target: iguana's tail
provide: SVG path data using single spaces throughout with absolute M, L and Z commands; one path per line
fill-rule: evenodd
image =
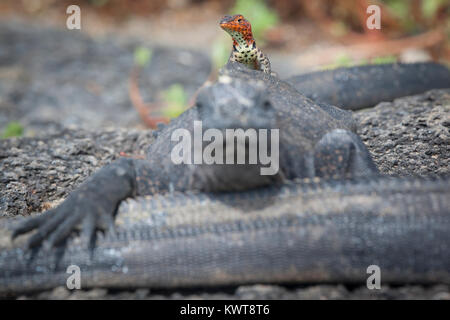
M 450 88 L 450 70 L 443 65 L 435 63 L 424 63 L 402 64 L 391 64 L 359 66 L 305 74 L 292 77 L 287 80 L 301 93 L 314 100 L 331 104 L 342 108 L 355 110 L 373 106 L 382 101 L 391 101 L 395 98 L 422 93 L 430 89 Z

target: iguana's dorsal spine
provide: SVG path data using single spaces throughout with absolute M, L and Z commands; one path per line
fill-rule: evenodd
M 220 22 L 221 28 L 231 35 L 233 42 L 232 51 L 228 61 L 238 62 L 247 65 L 250 69 L 260 70 L 266 73 L 271 73 L 271 69 L 270 62 L 266 55 L 257 47 L 253 36 L 250 22 L 245 19 L 242 15 L 238 14 L 233 16 L 224 16 Z

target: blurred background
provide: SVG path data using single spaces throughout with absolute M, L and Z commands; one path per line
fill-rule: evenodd
M 282 78 L 305 72 L 371 63 L 410 62 L 432 60 L 450 64 L 450 0 L 391 0 L 377 1 L 355 0 L 214 0 L 210 1 L 190 0 L 1 0 L 0 5 L 0 134 L 5 138 L 16 135 L 38 135 L 43 132 L 52 132 L 63 127 L 96 128 L 102 126 L 144 127 L 153 125 L 141 120 L 149 110 L 161 118 L 173 118 L 185 109 L 197 89 L 205 80 L 214 78 L 218 68 L 225 64 L 231 48 L 231 39 L 217 24 L 224 14 L 242 13 L 251 23 L 257 43 L 271 59 L 272 67 Z M 81 30 L 66 30 L 66 7 L 76 3 L 81 9 Z M 381 30 L 370 30 L 366 27 L 367 7 L 376 3 L 381 9 Z

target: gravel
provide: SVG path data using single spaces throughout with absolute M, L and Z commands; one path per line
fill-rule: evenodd
M 450 169 L 450 90 L 433 90 L 421 95 L 401 98 L 396 100 L 392 103 L 380 103 L 376 107 L 354 113 L 359 123 L 359 134 L 371 152 L 374 159 L 381 172 L 388 174 L 406 175 L 411 174 L 423 175 L 428 174 L 448 174 Z
M 141 131 L 134 129 L 119 129 L 111 128 L 100 131 L 70 130 L 66 129 L 58 134 L 35 138 L 15 138 L 0 140 L 0 188 L 2 192 L 0 199 L 0 216 L 27 215 L 35 211 L 39 212 L 54 206 L 66 197 L 68 193 L 75 188 L 98 168 L 116 159 L 123 152 L 128 155 L 143 155 L 146 147 L 153 139 L 152 131 Z

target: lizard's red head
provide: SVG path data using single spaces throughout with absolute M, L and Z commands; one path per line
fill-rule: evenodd
M 252 44 L 254 40 L 253 37 L 250 22 L 245 19 L 242 15 L 239 14 L 231 16 L 225 16 L 221 19 L 220 23 L 220 27 L 231 35 L 235 44 L 237 43 L 242 44 L 241 41 L 245 41 L 248 45 Z

